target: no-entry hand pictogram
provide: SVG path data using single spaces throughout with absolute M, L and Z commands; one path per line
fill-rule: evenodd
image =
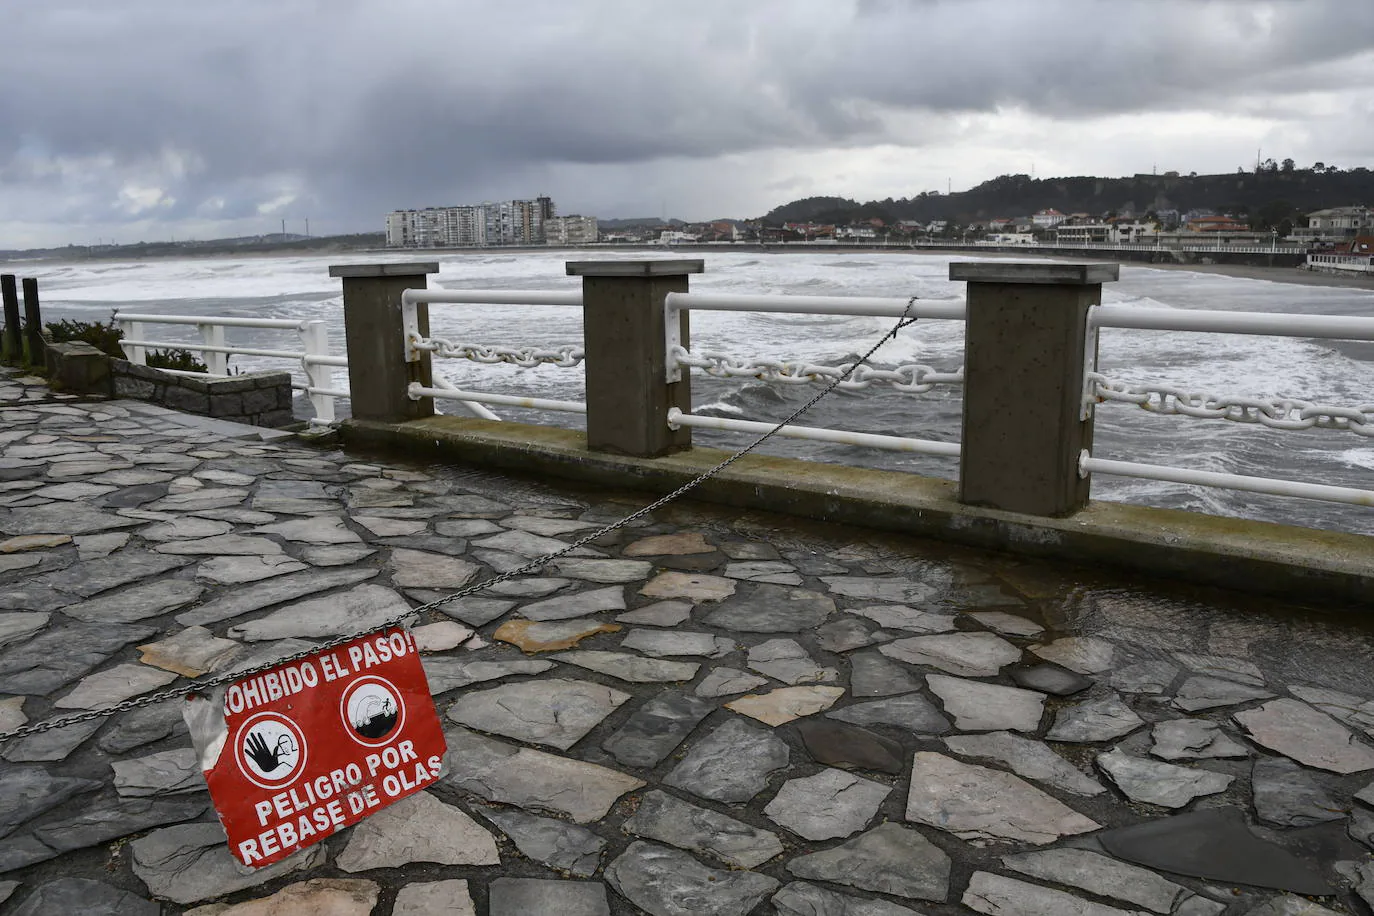
M 204 770 L 212 799 L 225 829 L 233 856 L 248 866 L 263 867 L 317 842 L 437 780 L 446 745 L 413 638 L 404 629 L 388 629 L 253 675 L 231 684 L 224 693 L 222 717 L 213 716 L 214 728 L 192 727 L 203 762 L 208 752 L 215 757 Z

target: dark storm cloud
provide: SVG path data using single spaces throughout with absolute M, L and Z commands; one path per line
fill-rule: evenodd
M 992 112 L 1006 106 L 1068 119 L 1189 109 L 1225 112 L 1244 94 L 1329 87 L 1345 61 L 1374 48 L 1374 19 L 1347 2 L 1207 2 L 1104 0 L 925 2 L 894 0 L 712 0 L 691 4 L 590 0 L 503 3 L 336 0 L 243 0 L 230 4 L 152 0 L 49 0 L 9 6 L 0 78 L 0 203 L 23 223 L 81 216 L 86 220 L 221 218 L 304 211 L 372 227 L 387 209 L 521 194 L 549 163 L 599 164 L 609 185 L 617 169 L 671 156 L 705 160 L 724 154 L 923 142 L 922 126 L 950 113 Z

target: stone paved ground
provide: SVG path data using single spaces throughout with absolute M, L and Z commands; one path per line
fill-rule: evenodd
M 1231 596 L 1187 592 L 850 530 L 811 529 L 785 519 L 679 504 L 529 578 L 446 607 L 416 629 L 449 742 L 440 784 L 278 865 L 254 873 L 231 862 L 175 703 L 0 745 L 0 909 L 8 913 L 387 914 L 940 914 L 1309 914 L 1361 912 L 1374 897 L 1374 708 L 1370 634 L 1352 623 Z M 201 673 L 261 661 L 519 564 L 633 508 L 629 497 L 559 492 L 486 474 L 378 463 L 129 403 L 66 400 L 11 372 L 0 384 L 0 730 L 138 695 Z

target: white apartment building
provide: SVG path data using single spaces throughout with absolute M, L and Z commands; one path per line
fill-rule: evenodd
M 599 234 L 598 223 L 596 217 L 584 217 L 577 214 L 559 217 L 553 217 L 545 223 L 545 238 L 548 245 L 571 245 L 592 244 L 598 241 Z
M 1152 222 L 1115 220 L 1110 222 L 1084 222 L 1062 223 L 1055 228 L 1055 240 L 1062 244 L 1123 244 L 1153 242 L 1160 226 Z
M 554 218 L 554 205 L 549 197 L 449 207 L 393 211 L 386 219 L 387 246 L 403 248 L 467 247 L 540 244 L 545 241 L 545 224 Z
M 1031 217 L 1033 225 L 1037 228 L 1051 228 L 1060 224 L 1068 218 L 1064 213 L 1051 208 L 1043 210 L 1037 212 Z

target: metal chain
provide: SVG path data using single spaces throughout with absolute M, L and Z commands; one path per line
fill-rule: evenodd
M 435 358 L 464 359 L 486 364 L 505 363 L 524 368 L 532 368 L 546 364 L 561 368 L 573 368 L 581 364 L 586 355 L 582 345 L 564 345 L 547 348 L 516 348 L 457 343 L 441 338 L 421 338 L 412 342 L 413 349 L 430 352 Z
M 918 296 L 912 296 L 899 320 L 887 334 L 843 374 L 759 438 L 666 495 L 617 521 L 606 525 L 572 542 L 566 547 L 491 578 L 392 617 L 372 628 L 336 637 L 320 645 L 246 669 L 235 670 L 129 700 L 107 707 L 27 725 L 0 734 L 0 746 L 11 740 L 97 719 L 206 691 L 335 648 L 364 636 L 403 624 L 417 616 L 531 572 L 647 515 L 687 493 L 755 450 L 784 427 L 792 423 L 837 387 L 856 368 L 864 364 L 884 344 L 917 319 L 908 315 Z
M 1348 431 L 1364 437 L 1374 438 L 1374 404 L 1351 407 L 1321 404 L 1290 398 L 1257 398 L 1238 396 L 1222 396 L 1184 389 L 1162 383 L 1136 384 L 1111 379 L 1099 373 L 1089 373 L 1092 396 L 1097 402 L 1114 401 L 1133 404 L 1153 413 L 1257 424 L 1280 430 L 1303 430 L 1317 428 Z
M 941 372 L 930 366 L 919 364 L 904 364 L 891 369 L 879 369 L 864 365 L 844 363 L 838 366 L 817 365 L 797 360 L 747 359 L 716 352 L 694 353 L 680 346 L 674 347 L 671 354 L 680 366 L 697 367 L 713 377 L 732 378 L 750 377 L 765 382 L 788 384 L 814 384 L 838 381 L 835 387 L 844 390 L 863 390 L 876 383 L 890 385 L 893 389 L 908 393 L 927 393 L 939 384 L 962 385 L 964 381 L 963 367 L 951 372 Z

